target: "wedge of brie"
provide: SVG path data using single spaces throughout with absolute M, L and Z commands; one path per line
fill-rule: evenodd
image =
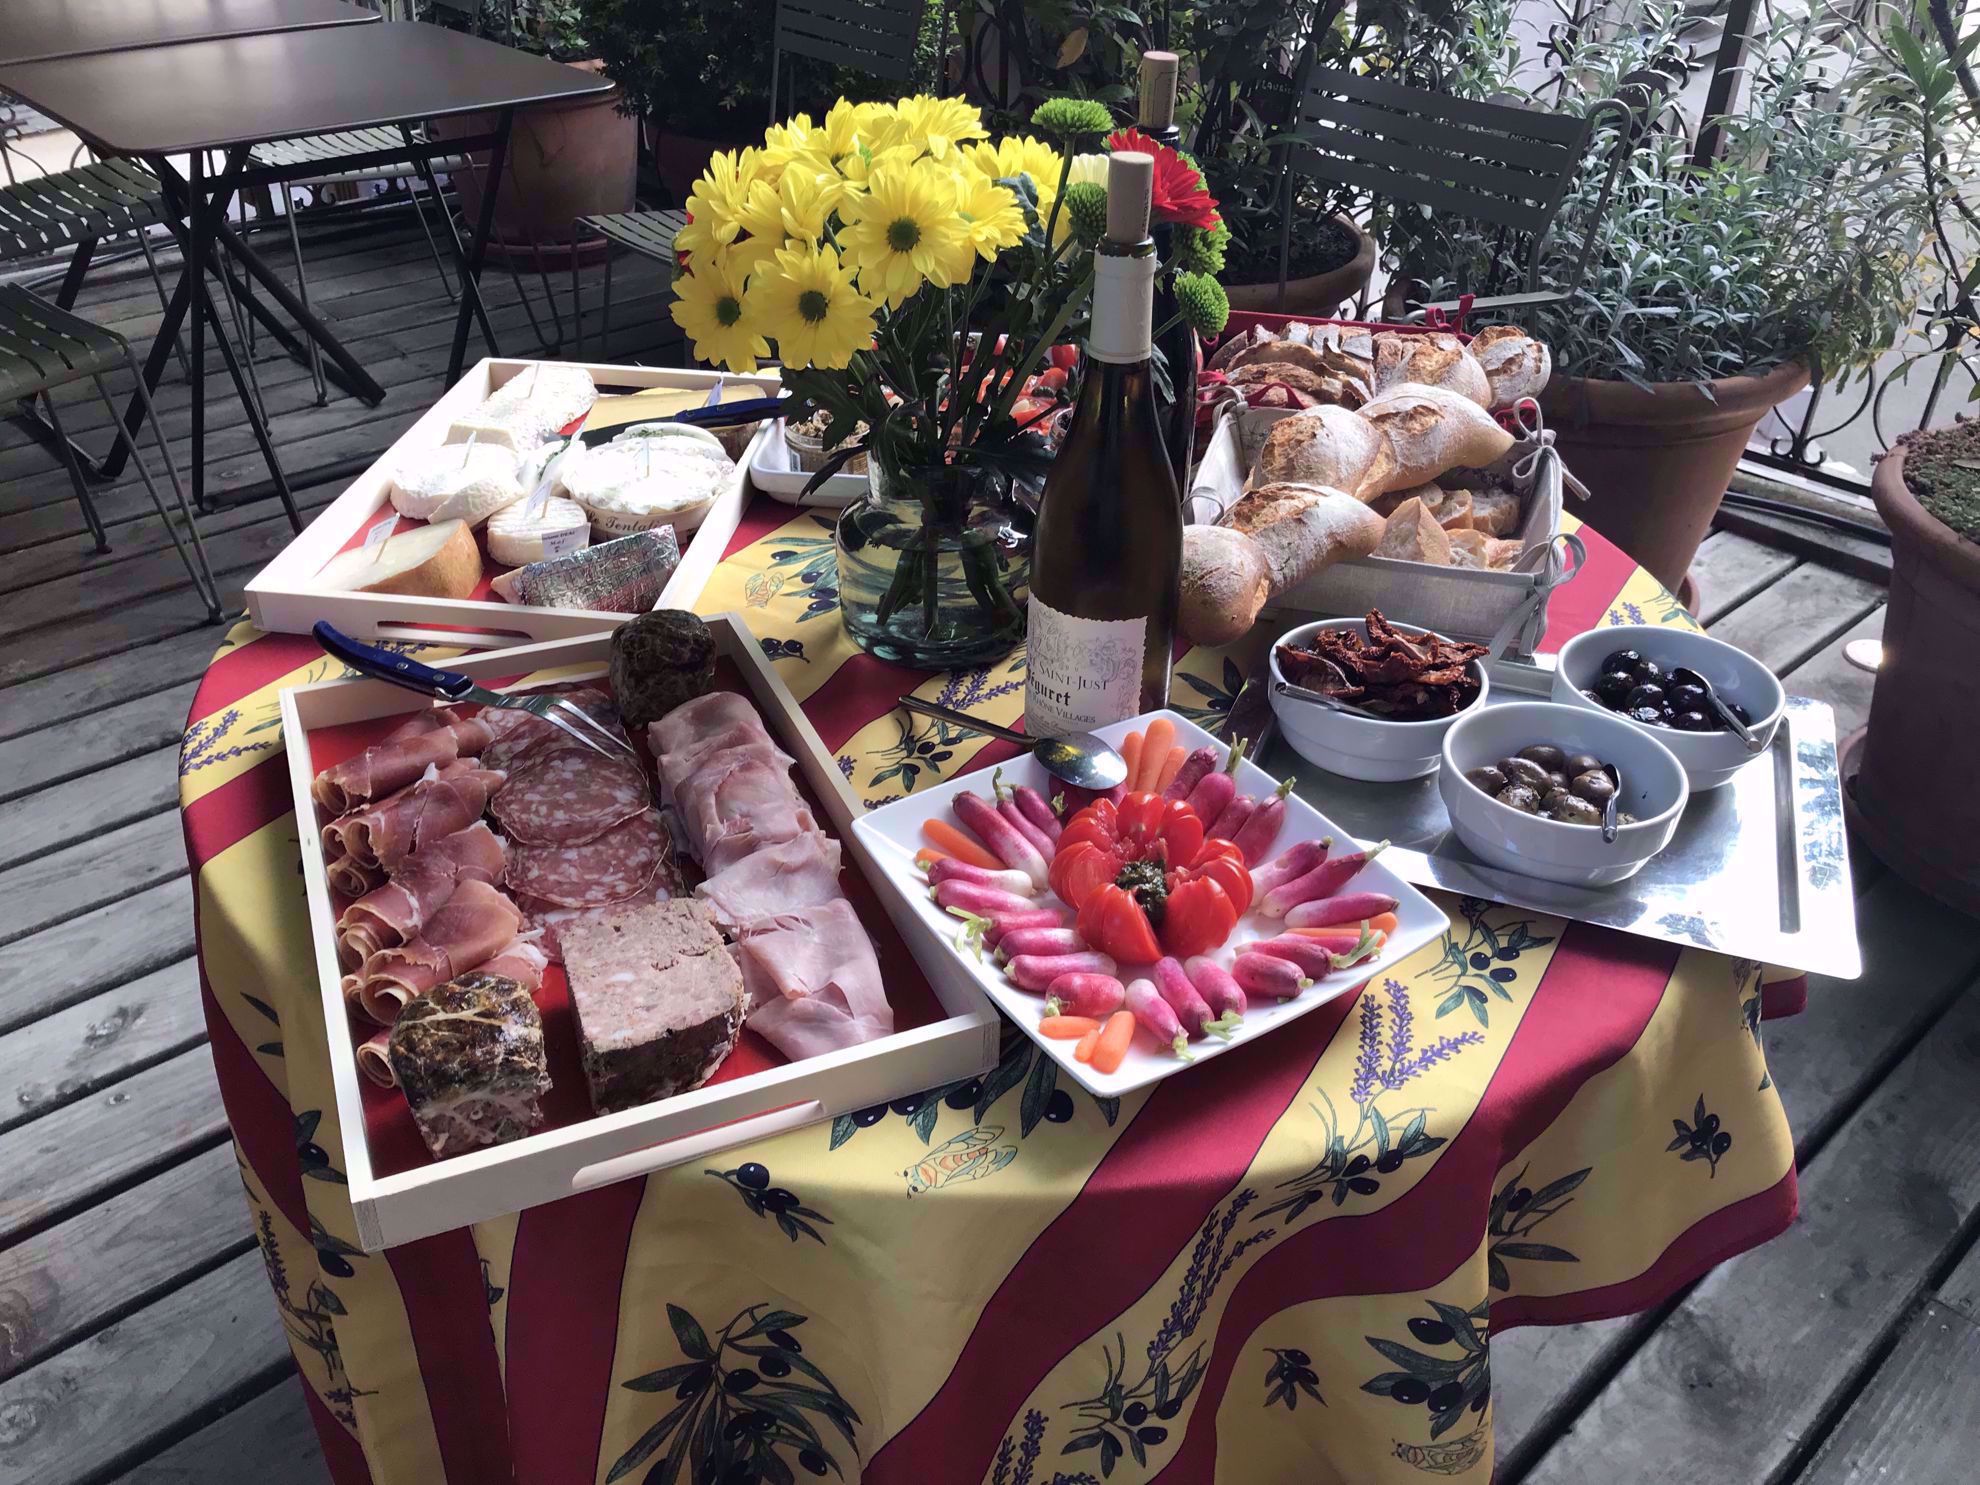
M 389 496 L 400 515 L 432 522 L 459 519 L 473 526 L 527 494 L 517 453 L 504 445 L 478 441 L 472 444 L 452 444 L 411 452 L 392 473 Z

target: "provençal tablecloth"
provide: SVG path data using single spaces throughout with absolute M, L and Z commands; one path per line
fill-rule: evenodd
M 277 713 L 278 690 L 335 671 L 309 641 L 240 625 L 229 634 L 197 695 L 182 754 L 182 798 L 197 895 L 204 1006 L 254 1227 L 338 1485 L 583 1485 L 612 1481 L 863 1479 L 881 1485 L 1408 1481 L 1427 1475 L 1489 1481 L 1493 1458 L 1490 1334 L 1519 1323 L 1580 1321 L 1639 1309 L 1788 1224 L 1797 1203 L 1791 1139 L 1762 1054 L 1762 1017 L 1797 1007 L 1801 983 L 1737 962 L 1474 901 L 1443 899 L 1451 924 L 1443 943 L 1265 1040 L 1113 1104 L 1055 1084 L 1054 1068 L 1014 1032 L 988 1077 L 369 1257 L 358 1251 L 344 1186 Z M 878 803 L 1002 753 L 893 707 L 907 687 L 997 718 L 1021 714 L 1022 657 L 972 673 L 926 677 L 857 654 L 838 625 L 828 518 L 758 500 L 700 606 L 741 611 L 862 798 Z M 1554 598 L 1551 644 L 1599 622 L 1690 622 L 1656 582 L 1591 533 L 1588 567 Z M 1188 655 L 1173 686 L 1177 707 L 1214 727 L 1262 647 Z

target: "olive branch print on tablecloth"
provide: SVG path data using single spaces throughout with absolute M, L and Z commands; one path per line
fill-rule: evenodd
M 1310 1355 L 1299 1348 L 1266 1348 L 1267 1353 L 1274 1358 L 1265 1375 L 1266 1407 L 1282 1404 L 1290 1411 L 1296 1410 L 1298 1395 L 1302 1392 L 1324 1407 L 1325 1402 L 1317 1386 L 1317 1374 L 1312 1370 Z
M 804 607 L 794 620 L 800 624 L 836 611 L 839 605 L 836 560 L 829 521 L 815 515 L 808 518 L 823 532 L 822 536 L 789 536 L 780 538 L 770 555 L 770 568 L 752 575 L 745 583 L 745 602 L 749 607 L 763 608 L 780 595 L 787 582 L 794 581 L 806 590 Z
M 1577 1255 L 1560 1247 L 1528 1240 L 1531 1234 L 1572 1202 L 1572 1195 L 1593 1171 L 1591 1166 L 1563 1176 L 1535 1191 L 1522 1184 L 1527 1173 L 1525 1167 L 1495 1194 L 1489 1213 L 1488 1283 L 1491 1290 L 1508 1291 L 1512 1285 L 1506 1261 L 1579 1262 Z
M 346 1176 L 332 1164 L 329 1154 L 313 1139 L 322 1117 L 321 1110 L 307 1110 L 295 1116 L 294 1135 L 301 1173 L 304 1177 L 338 1185 L 348 1185 Z
M 1193 674 L 1179 667 L 1174 673 L 1174 680 L 1196 692 L 1203 700 L 1197 701 L 1186 698 L 1172 690 L 1170 705 L 1174 711 L 1218 737 L 1226 737 L 1229 716 L 1244 683 L 1244 673 L 1233 659 L 1225 657 L 1222 663 L 1221 682 Z
M 1739 1020 L 1753 1040 L 1756 1048 L 1763 1058 L 1762 1074 L 1756 1091 L 1765 1091 L 1772 1087 L 1770 1070 L 1764 1066 L 1765 1053 L 1761 1027 L 1764 999 L 1762 986 L 1764 967 L 1759 961 L 1748 959 L 1734 959 L 1731 964 L 1735 993 L 1739 1000 Z
M 1397 1456 L 1427 1472 L 1453 1474 L 1469 1467 L 1483 1455 L 1482 1415 L 1490 1399 L 1491 1381 L 1488 1345 L 1489 1300 L 1470 1309 L 1428 1300 L 1431 1315 L 1410 1317 L 1407 1325 L 1411 1338 L 1426 1351 L 1398 1340 L 1368 1335 L 1365 1341 L 1396 1369 L 1379 1373 L 1361 1384 L 1361 1391 L 1428 1414 L 1428 1444 L 1398 1441 Z M 1468 1411 L 1479 1419 L 1463 1438 L 1439 1445 L 1438 1441 L 1464 1419 Z M 1457 1348 L 1456 1356 L 1430 1354 Z
M 1313 1108 L 1325 1128 L 1326 1143 L 1322 1158 L 1308 1170 L 1278 1185 L 1278 1190 L 1289 1193 L 1255 1214 L 1253 1221 L 1281 1214 L 1289 1225 L 1325 1198 L 1342 1207 L 1350 1195 L 1368 1198 L 1379 1191 L 1381 1178 L 1399 1172 L 1405 1161 L 1425 1155 L 1445 1144 L 1446 1138 L 1427 1134 L 1428 1108 L 1408 1107 L 1384 1111 L 1379 1105 L 1384 1094 L 1401 1091 L 1413 1078 L 1485 1040 L 1476 1029 L 1442 1037 L 1418 1049 L 1408 987 L 1390 977 L 1378 988 L 1364 985 L 1357 1004 L 1358 1027 L 1355 1072 L 1348 1093 L 1358 1115 L 1351 1129 L 1345 1129 L 1325 1089 L 1315 1088 L 1321 1103 Z
M 279 1250 L 273 1216 L 256 1202 L 250 1189 L 249 1202 L 256 1215 L 256 1239 L 291 1345 L 315 1354 L 323 1366 L 330 1385 L 318 1394 L 335 1417 L 355 1429 L 354 1399 L 373 1392 L 352 1387 L 344 1371 L 340 1346 L 335 1333 L 335 1319 L 348 1313 L 343 1303 L 321 1278 L 311 1279 L 299 1304 L 293 1299 L 290 1277 Z M 312 1237 L 321 1265 L 328 1271 L 347 1278 L 355 1271 L 342 1255 L 359 1255 L 359 1250 L 331 1237 L 312 1219 Z
M 1137 1378 L 1129 1382 L 1129 1348 L 1119 1332 L 1111 1346 L 1102 1341 L 1107 1382 L 1096 1396 L 1061 1405 L 1077 1414 L 1077 1431 L 1060 1452 L 1070 1455 L 1098 1449 L 1102 1476 L 1109 1477 L 1125 1453 L 1146 1469 L 1149 1449 L 1165 1443 L 1169 1435 L 1167 1424 L 1179 1415 L 1207 1369 L 1202 1342 L 1183 1350 L 1201 1324 L 1220 1285 L 1245 1251 L 1274 1237 L 1275 1229 L 1265 1228 L 1233 1241 L 1234 1232 L 1247 1208 L 1256 1200 L 1256 1192 L 1247 1188 L 1206 1216 L 1170 1311 L 1146 1347 Z
M 827 1422 L 857 1451 L 853 1427 L 862 1420 L 822 1370 L 804 1356 L 802 1343 L 792 1334 L 808 1317 L 759 1302 L 739 1311 L 712 1341 L 692 1313 L 670 1302 L 665 1310 L 684 1361 L 630 1379 L 621 1385 L 633 1391 L 672 1394 L 673 1406 L 620 1456 L 605 1477 L 607 1485 L 631 1474 L 665 1446 L 667 1451 L 644 1478 L 644 1485 L 737 1485 L 746 1481 L 793 1482 L 792 1462 L 811 1476 L 846 1474 L 813 1416 Z
M 1672 1121 L 1676 1134 L 1667 1146 L 1667 1152 L 1683 1151 L 1680 1158 L 1687 1161 L 1707 1160 L 1711 1178 L 1715 1179 L 1718 1162 L 1731 1148 L 1733 1141 L 1731 1133 L 1721 1128 L 1719 1116 L 1707 1112 L 1704 1099 L 1701 1093 L 1696 1102 L 1691 1124 L 1675 1117 Z
M 1512 998 L 1507 986 L 1517 978 L 1516 963 L 1526 950 L 1554 943 L 1554 937 L 1534 935 L 1530 918 L 1494 926 L 1485 919 L 1492 904 L 1478 898 L 1463 898 L 1459 907 L 1468 929 L 1462 941 L 1448 928 L 1444 934 L 1442 959 L 1428 971 L 1433 978 L 1450 980 L 1452 988 L 1434 1011 L 1438 1019 L 1466 1006 L 1481 1026 L 1489 1025 L 1488 995 L 1509 1002 Z
M 1048 1482 L 1034 1474 L 1042 1449 L 1047 1417 L 1042 1411 L 1034 1409 L 1026 1412 L 1021 1442 L 1009 1436 L 1003 1439 L 996 1454 L 989 1485 L 1099 1485 L 1098 1479 L 1089 1472 L 1066 1473 L 1054 1472 Z
M 759 1218 L 771 1216 L 785 1236 L 795 1243 L 801 1234 L 811 1237 L 822 1246 L 826 1240 L 811 1223 L 832 1225 L 831 1220 L 815 1210 L 801 1204 L 798 1197 L 788 1189 L 772 1186 L 770 1172 L 762 1163 L 751 1161 L 730 1170 L 704 1169 L 704 1174 L 722 1180 L 735 1190 L 748 1210 Z

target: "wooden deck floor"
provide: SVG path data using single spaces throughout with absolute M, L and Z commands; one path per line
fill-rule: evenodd
M 176 751 L 194 685 L 217 641 L 139 490 L 123 483 L 100 494 L 115 550 L 94 556 L 67 485 L 45 453 L 9 426 L 0 437 L 0 1127 L 0 1485 L 316 1483 L 325 1479 L 241 1201 L 197 1000 L 188 881 L 176 814 Z M 1965 1482 L 1980 1441 L 1980 1099 L 1980 933 L 1864 860 L 1857 883 L 1868 973 L 1856 984 L 1816 983 L 1807 1014 L 1767 1029 L 1772 1065 L 1801 1145 L 1803 1216 L 1791 1234 L 1721 1268 L 1660 1313 L 1605 1324 L 1508 1333 L 1493 1345 L 1504 1482 Z M 316 508 L 438 394 L 451 313 L 409 222 L 311 245 L 311 295 L 391 392 L 378 410 L 338 396 L 318 408 L 305 372 L 262 344 L 261 383 L 300 503 Z M 1880 630 L 1882 589 L 1724 531 L 1700 553 L 1705 620 L 1855 725 L 1868 707 L 1869 680 L 1842 664 L 1841 641 Z M 289 535 L 278 508 L 265 499 L 208 519 L 205 528 L 229 597 Z M 124 270 L 94 276 L 82 308 L 144 344 L 158 315 L 149 282 Z M 249 491 L 263 474 L 224 387 L 213 399 L 212 488 Z M 616 357 L 666 359 L 654 303 L 628 304 L 637 274 L 621 263 Z M 535 346 L 509 280 L 490 278 L 505 350 L 528 355 Z M 175 373 L 161 398 L 168 432 L 185 452 L 186 394 Z M 79 406 L 74 419 L 88 441 L 103 437 L 104 415 Z

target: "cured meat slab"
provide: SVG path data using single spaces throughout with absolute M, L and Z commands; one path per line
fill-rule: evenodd
M 430 1152 L 437 1157 L 519 1138 L 542 1126 L 541 1095 L 551 1087 L 541 1017 L 529 991 L 513 979 L 471 972 L 414 997 L 393 1027 L 386 1046 L 389 1062 Z

